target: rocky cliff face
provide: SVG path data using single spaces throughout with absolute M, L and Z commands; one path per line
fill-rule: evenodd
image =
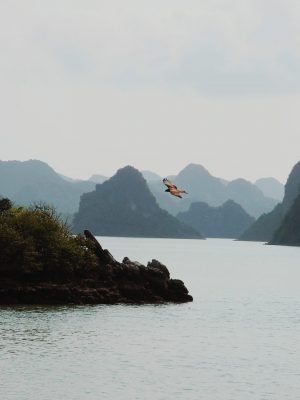
M 287 212 L 294 202 L 299 193 L 300 183 L 300 160 L 293 168 L 288 178 L 287 182 L 285 186 L 285 194 L 282 203 L 285 214 Z
M 300 246 L 300 195 L 299 193 L 294 202 L 290 208 L 289 208 L 277 230 L 275 230 L 274 234 L 269 244 L 280 245 Z
M 145 180 L 140 172 L 132 167 L 128 166 L 119 170 L 114 176 L 102 184 L 96 186 L 96 190 L 92 192 L 84 194 L 81 198 L 79 210 L 74 219 L 74 231 L 79 232 L 85 229 L 91 229 L 96 235 L 111 236 L 148 237 L 198 238 L 202 236 L 192 228 L 185 225 L 159 207 L 154 197 L 150 191 Z M 165 197 L 171 195 L 164 193 Z
M 282 203 L 278 204 L 270 213 L 264 214 L 259 218 L 257 220 L 249 229 L 244 232 L 240 238 L 240 240 L 258 241 L 262 241 L 267 242 L 271 241 L 274 233 L 280 226 L 285 216 L 295 200 L 299 193 L 300 183 L 300 162 L 298 162 L 293 168 L 288 178 L 287 182 L 285 186 L 285 194 Z

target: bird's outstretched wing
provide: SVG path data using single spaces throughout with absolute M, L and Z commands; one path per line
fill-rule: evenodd
M 176 187 L 171 181 L 166 178 L 165 179 L 164 177 L 163 182 L 169 189 L 177 189 L 177 185 Z

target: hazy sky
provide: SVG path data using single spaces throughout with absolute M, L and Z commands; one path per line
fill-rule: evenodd
M 176 173 L 190 162 L 202 164 L 214 175 L 229 179 L 241 176 L 252 180 L 264 176 L 275 176 L 284 182 L 292 167 L 300 158 L 300 0 L 293 0 L 52 0 L 0 0 L 0 135 L 1 141 L 0 160 L 34 158 L 46 161 L 58 171 L 71 177 L 86 178 L 95 173 L 110 175 L 119 167 L 129 164 L 165 175 Z

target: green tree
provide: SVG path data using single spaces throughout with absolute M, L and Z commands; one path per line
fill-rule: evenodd
M 12 202 L 7 198 L 1 198 L 0 201 L 0 213 L 2 213 L 12 208 Z
M 4 205 L 5 212 L 0 212 L 0 272 L 8 274 L 18 272 L 35 274 L 36 273 L 45 273 L 54 277 L 58 277 L 63 274 L 74 274 L 83 273 L 87 269 L 96 268 L 98 264 L 92 248 L 92 244 L 82 235 L 74 236 L 67 225 L 61 219 L 56 213 L 54 209 L 46 205 L 37 205 L 27 208 L 9 208 Z

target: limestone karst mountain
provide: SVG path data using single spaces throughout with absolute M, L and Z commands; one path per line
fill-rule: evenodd
M 97 174 L 95 174 L 93 175 L 89 178 L 89 181 L 94 182 L 100 184 L 107 180 L 109 178 L 103 175 Z
M 95 187 L 95 183 L 86 181 L 68 181 L 55 171 L 47 164 L 38 160 L 22 161 L 0 161 L 0 191 L 2 196 L 8 197 L 18 204 L 22 205 L 26 205 L 43 202 L 53 205 L 60 213 L 71 214 L 78 210 L 79 200 L 82 193 L 90 191 Z
M 263 214 L 262 216 L 241 235 L 240 240 L 258 241 L 262 241 L 267 242 L 271 241 L 275 231 L 279 228 L 285 216 L 293 204 L 299 193 L 300 183 L 300 162 L 298 162 L 293 168 L 288 178 L 287 182 L 285 186 L 285 194 L 282 203 L 279 203 L 271 212 Z
M 245 210 L 238 204 L 231 200 L 229 200 L 221 206 L 217 207 L 212 207 L 203 202 L 198 202 L 192 203 L 188 211 L 179 213 L 178 215 L 178 219 L 183 222 L 202 232 L 205 237 L 237 238 L 253 223 L 255 219 L 245 212 Z
M 177 175 L 168 177 L 178 185 L 186 189 L 189 194 L 185 198 L 181 199 L 166 195 L 165 188 L 159 175 L 149 171 L 142 171 L 150 189 L 154 195 L 160 207 L 175 216 L 180 212 L 187 211 L 193 202 L 205 202 L 210 206 L 219 207 L 226 201 L 231 199 L 242 206 L 249 215 L 256 217 L 271 210 L 276 204 L 276 200 L 265 197 L 260 189 L 250 182 L 240 179 L 229 182 L 211 175 L 203 166 L 195 164 L 189 164 Z M 103 175 L 93 175 L 88 182 L 69 178 L 59 174 L 46 163 L 36 160 L 22 161 L 0 161 L 0 195 L 13 199 L 16 204 L 27 205 L 33 203 L 45 202 L 54 206 L 58 212 L 67 215 L 71 215 L 78 211 L 80 196 L 95 189 L 95 183 L 104 183 L 108 178 Z
M 281 202 L 283 200 L 284 194 L 284 185 L 276 179 L 272 177 L 269 177 L 265 178 L 261 178 L 256 181 L 255 184 L 263 193 L 266 197 L 272 198 L 276 200 Z
M 281 245 L 300 246 L 300 191 L 294 202 L 285 215 L 281 223 L 277 229 L 276 229 L 270 242 L 270 244 Z
M 147 182 L 152 181 L 162 180 L 163 178 L 157 174 L 151 171 L 145 170 L 140 172 L 142 173 L 142 174 L 144 178 Z
M 277 201 L 273 199 L 264 196 L 261 190 L 253 184 L 245 179 L 240 178 L 229 182 L 226 188 L 227 190 L 227 197 L 233 200 L 244 208 L 247 213 L 256 218 L 266 212 L 272 210 L 277 203 Z
M 192 228 L 184 224 L 171 215 L 166 211 L 161 209 L 149 189 L 146 181 L 140 172 L 131 166 L 128 166 L 118 170 L 114 176 L 102 184 L 97 185 L 95 191 L 88 193 L 82 195 L 79 210 L 74 219 L 74 228 L 75 232 L 79 232 L 85 229 L 90 229 L 95 235 L 114 236 L 145 237 L 195 238 L 203 238 L 200 234 Z
M 155 196 L 160 206 L 176 216 L 178 212 L 187 211 L 191 203 L 199 201 L 204 202 L 211 206 L 220 206 L 228 200 L 233 200 L 244 208 L 247 213 L 256 218 L 262 214 L 271 211 L 277 203 L 276 200 L 266 197 L 259 188 L 250 182 L 244 179 L 238 179 L 228 182 L 220 178 L 215 177 L 208 172 L 203 166 L 196 164 L 189 164 L 176 176 L 172 180 L 179 186 L 185 188 L 189 195 L 186 198 L 179 202 L 169 197 L 166 197 L 162 191 L 161 181 L 155 181 L 149 182 L 149 186 L 152 192 Z

